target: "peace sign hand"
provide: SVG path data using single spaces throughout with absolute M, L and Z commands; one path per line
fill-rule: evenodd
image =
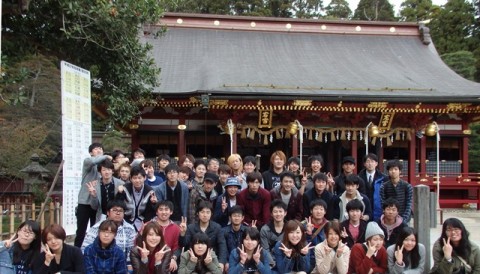
M 222 212 L 225 212 L 226 208 L 227 210 L 228 205 L 226 201 L 226 197 L 224 197 L 226 196 L 222 197 L 222 201 L 221 208 Z
M 309 218 L 305 218 L 306 222 L 306 232 L 308 235 L 312 235 L 312 234 L 314 227 L 313 223 L 312 222 L 311 217 L 307 217 Z
M 165 254 L 171 251 L 171 249 L 166 245 L 164 245 L 162 249 L 155 253 L 155 263 L 158 264 L 162 262 L 162 258 L 163 259 Z
M 151 192 L 150 201 L 152 204 L 156 204 L 158 201 L 157 196 L 156 198 L 155 192 Z
M 240 262 L 241 264 L 245 264 L 245 263 L 247 259 L 247 254 L 244 249 L 244 245 L 242 243 L 242 248 L 238 247 L 237 248 L 239 251 Z
M 368 249 L 366 255 L 369 258 L 371 258 L 376 251 L 376 245 L 373 243 L 369 244 L 371 243 L 367 242 Z
M 190 256 L 190 261 L 194 262 L 192 263 L 197 263 L 198 259 L 195 255 L 191 247 L 188 251 L 188 252 Z
M 403 252 L 404 246 L 403 243 L 401 247 L 397 246 L 397 247 L 394 253 L 396 260 L 397 264 L 399 265 L 403 265 Z
M 450 260 L 452 258 L 452 254 L 453 248 L 451 244 L 450 243 L 450 237 L 448 237 L 446 241 L 443 237 L 443 240 L 442 238 L 444 245 L 442 249 L 444 254 L 445 259 Z
M 258 264 L 260 262 L 262 247 L 259 245 L 258 244 L 256 252 L 252 255 L 254 256 L 252 256 L 256 264 Z
M 304 255 L 307 255 L 310 249 L 312 249 L 316 247 L 314 246 L 310 246 L 311 244 L 311 242 L 309 243 L 304 247 L 300 250 L 300 253 Z
M 97 195 L 96 186 L 97 185 L 97 181 L 95 180 L 89 182 L 87 182 L 86 185 L 88 189 L 90 195 L 94 197 L 98 196 Z
M 150 251 L 147 249 L 145 241 L 143 241 L 143 248 L 139 246 L 137 246 L 138 249 L 140 253 L 142 259 L 148 259 L 148 255 L 150 254 Z
M 204 260 L 204 263 L 207 265 L 211 263 L 213 259 L 212 258 L 212 254 L 211 256 L 212 250 L 212 248 L 209 248 L 207 252 L 207 254 Z
M 348 234 L 346 230 L 346 227 L 343 227 L 343 231 L 342 229 L 340 237 L 341 236 L 343 238 L 347 238 L 348 236 Z
M 301 175 L 302 176 L 301 183 L 302 186 L 306 185 L 308 181 L 307 172 L 306 174 L 306 169 L 305 166 L 302 170 Z
M 336 253 L 337 255 L 337 257 L 339 257 L 344 253 L 345 249 L 345 246 L 347 245 L 343 244 L 340 240 L 338 246 Z
M 281 247 L 278 248 L 283 251 L 286 257 L 290 258 L 292 254 L 292 249 L 288 249 L 283 243 L 281 243 Z
M 10 248 L 17 240 L 18 242 L 18 238 L 14 238 L 18 235 L 16 234 L 17 233 L 13 234 L 11 238 L 7 240 L 4 241 L 4 244 L 5 248 Z
M 252 228 L 256 228 L 257 226 L 256 227 L 257 220 L 252 220 L 251 226 Z
M 55 256 L 51 251 L 47 243 L 45 246 L 45 262 L 44 262 L 46 266 L 49 266 L 51 262 L 54 258 Z
M 181 219 L 181 223 L 179 225 L 180 230 L 180 234 L 181 236 L 185 236 L 185 235 L 187 228 L 187 218 L 182 216 Z

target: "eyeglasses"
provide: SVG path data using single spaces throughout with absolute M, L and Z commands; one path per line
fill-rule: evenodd
M 460 233 L 461 231 L 461 229 L 459 228 L 447 228 L 446 231 L 448 233 Z
M 122 209 L 118 209 L 114 208 L 109 211 L 119 214 L 124 213 L 124 210 Z
M 33 236 L 35 233 L 32 231 L 28 230 L 24 228 L 18 231 L 19 232 L 20 232 L 26 236 Z

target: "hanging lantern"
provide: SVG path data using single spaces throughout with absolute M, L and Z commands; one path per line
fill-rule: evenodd
M 288 133 L 293 136 L 294 135 L 297 133 L 298 129 L 298 124 L 295 122 L 290 122 L 287 127 Z

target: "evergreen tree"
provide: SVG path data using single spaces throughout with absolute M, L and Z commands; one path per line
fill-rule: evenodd
M 323 1 L 321 0 L 294 0 L 293 3 L 293 7 L 295 15 L 295 17 L 300 18 L 317 18 L 321 17 L 321 13 L 323 8 Z
M 472 132 L 471 138 L 469 138 L 469 172 L 480 172 L 480 123 L 475 123 L 470 125 L 470 128 Z
M 442 55 L 441 57 L 446 64 L 453 70 L 458 74 L 465 78 L 470 80 L 474 80 L 474 76 L 476 71 L 476 67 L 475 66 L 476 60 L 472 52 L 468 51 L 457 51 L 459 52 L 447 53 Z
M 406 21 L 415 22 L 422 21 L 430 18 L 430 12 L 432 5 L 432 0 L 406 0 L 401 4 L 400 13 L 402 21 Z
M 327 18 L 338 19 L 347 19 L 351 17 L 352 12 L 347 1 L 345 0 L 332 0 L 328 6 L 326 8 L 326 12 Z
M 353 19 L 357 20 L 380 21 L 393 21 L 395 20 L 393 7 L 388 0 L 360 0 L 360 1 L 354 13 Z

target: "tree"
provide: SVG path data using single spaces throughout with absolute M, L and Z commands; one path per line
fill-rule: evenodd
M 407 0 L 401 3 L 400 9 L 401 21 L 407 21 L 416 22 L 425 20 L 431 17 L 430 16 L 432 5 L 432 0 Z
M 447 53 L 442 55 L 441 57 L 446 64 L 453 70 L 458 74 L 467 79 L 473 80 L 476 70 L 475 64 L 476 60 L 472 52 L 466 51 L 457 51 L 459 52 Z
M 317 18 L 321 16 L 321 12 L 323 8 L 323 1 L 321 0 L 294 0 L 293 2 L 293 6 L 295 17 L 300 18 Z
M 360 0 L 360 1 L 354 13 L 353 19 L 359 20 L 378 21 L 394 21 L 395 19 L 394 15 L 393 6 L 386 0 Z
M 470 128 L 472 132 L 471 138 L 469 138 L 469 172 L 480 172 L 480 123 L 475 123 L 470 125 Z
M 346 0 L 332 0 L 328 6 L 326 8 L 326 12 L 327 18 L 338 19 L 347 19 L 351 17 L 352 12 Z

